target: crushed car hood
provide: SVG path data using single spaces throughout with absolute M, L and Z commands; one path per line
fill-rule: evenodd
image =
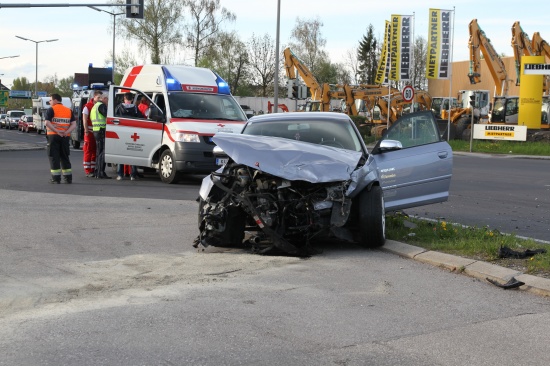
M 275 176 L 289 180 L 300 180 L 315 183 L 343 181 L 351 179 L 353 173 L 363 153 L 349 150 L 313 144 L 300 141 L 274 137 L 241 134 L 219 133 L 213 137 L 214 143 L 218 146 L 234 161 L 239 164 L 243 164 Z

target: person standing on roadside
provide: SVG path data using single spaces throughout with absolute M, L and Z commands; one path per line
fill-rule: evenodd
M 91 120 L 89 117 L 92 109 L 102 96 L 102 91 L 96 90 L 83 108 L 82 114 L 84 138 L 83 155 L 83 165 L 85 173 L 87 177 L 93 177 L 95 173 L 96 155 L 96 143 L 92 128 Z
M 105 139 L 106 119 L 107 113 L 108 97 L 104 96 L 97 101 L 91 111 L 90 115 L 94 137 L 96 142 L 96 164 L 94 176 L 100 179 L 111 179 L 111 177 L 106 175 L 105 170 L 106 165 L 105 160 Z
M 51 99 L 50 104 L 51 107 L 46 111 L 45 121 L 47 130 L 47 151 L 50 163 L 51 178 L 49 183 L 60 184 L 62 175 L 64 179 L 64 183 L 72 184 L 72 174 L 71 163 L 69 157 L 70 153 L 69 138 L 72 130 L 76 129 L 76 121 L 71 109 L 62 104 L 62 97 L 55 93 L 50 95 Z

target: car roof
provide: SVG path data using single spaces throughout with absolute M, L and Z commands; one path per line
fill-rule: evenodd
M 257 123 L 275 121 L 293 121 L 302 120 L 306 121 L 315 120 L 319 121 L 326 120 L 335 121 L 343 123 L 347 123 L 351 120 L 348 115 L 343 113 L 331 112 L 285 112 L 283 113 L 274 113 L 266 114 L 255 116 L 249 119 L 249 123 Z

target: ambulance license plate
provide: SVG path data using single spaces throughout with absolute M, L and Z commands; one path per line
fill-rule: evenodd
M 216 164 L 220 166 L 223 165 L 227 164 L 228 160 L 228 158 L 216 158 Z

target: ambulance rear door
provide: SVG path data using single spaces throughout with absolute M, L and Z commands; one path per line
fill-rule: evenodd
M 161 146 L 164 128 L 166 119 L 161 109 L 153 103 L 149 96 L 139 90 L 126 87 L 116 86 L 110 86 L 107 123 L 106 128 L 105 153 L 105 162 L 110 163 L 123 164 L 150 167 L 155 153 Z M 149 113 L 145 116 L 141 114 L 137 116 L 133 116 L 122 112 L 117 108 L 123 101 L 124 94 L 128 92 L 132 94 L 133 104 L 138 106 L 143 98 L 147 99 L 149 103 Z

